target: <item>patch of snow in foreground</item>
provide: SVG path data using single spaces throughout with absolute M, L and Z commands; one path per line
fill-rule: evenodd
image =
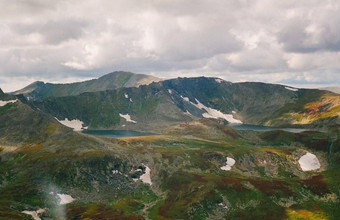
M 285 89 L 292 91 L 296 91 L 295 92 L 299 90 L 296 88 L 289 87 L 285 87 Z
M 223 80 L 218 78 L 217 78 L 214 80 L 218 83 L 224 82 L 223 81 Z
M 181 96 L 183 100 L 184 100 L 191 103 L 193 105 L 200 109 L 202 109 L 206 111 L 207 112 L 202 114 L 202 116 L 205 118 L 212 118 L 216 119 L 220 118 L 224 119 L 229 122 L 231 123 L 242 124 L 242 121 L 235 119 L 232 114 L 225 114 L 220 111 L 217 110 L 209 107 L 207 107 L 201 103 L 196 99 L 197 104 L 194 103 L 189 101 L 190 100 L 186 97 L 183 97 Z
M 298 161 L 302 170 L 305 171 L 310 171 L 319 169 L 321 165 L 320 164 L 318 159 L 315 155 L 310 153 L 307 153 L 301 157 Z
M 62 205 L 70 203 L 74 201 L 75 199 L 73 198 L 69 195 L 65 194 L 61 194 L 57 193 L 57 195 L 59 198 L 59 204 Z
M 38 216 L 41 214 L 45 212 L 47 210 L 43 209 L 39 209 L 36 211 L 22 211 L 22 213 L 29 215 L 31 215 L 34 220 L 40 220 L 42 219 Z
M 120 114 L 119 112 L 120 117 L 124 118 L 127 122 L 138 123 L 136 121 L 132 120 L 130 115 L 129 114 L 123 115 L 125 114 Z
M 225 209 L 228 209 L 228 206 L 223 204 L 224 203 L 219 203 L 220 206 Z
M 128 94 L 125 93 L 124 95 L 127 100 L 129 98 Z
M 77 119 L 74 119 L 70 121 L 70 120 L 67 119 L 69 118 L 65 118 L 65 120 L 59 120 L 56 118 L 55 118 L 57 121 L 64 125 L 68 127 L 73 128 L 74 131 L 83 131 L 81 130 L 89 128 L 87 127 L 83 127 L 84 122 L 81 121 Z
M 0 107 L 4 106 L 10 103 L 14 103 L 18 101 L 17 99 L 13 100 L 5 101 L 0 100 Z
M 233 158 L 227 157 L 226 165 L 219 168 L 222 170 L 228 171 L 231 170 L 232 167 L 235 163 L 236 162 Z
M 151 170 L 149 167 L 143 164 L 142 165 L 146 168 L 145 173 L 146 174 L 141 175 L 139 178 L 142 182 L 147 184 L 152 185 L 150 174 Z

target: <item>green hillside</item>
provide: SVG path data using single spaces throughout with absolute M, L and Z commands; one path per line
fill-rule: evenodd
M 35 82 L 22 89 L 12 93 L 16 95 L 20 94 L 24 94 L 28 99 L 34 100 L 38 100 L 43 99 L 49 97 L 56 97 L 71 96 L 78 95 L 85 92 L 92 92 L 110 90 L 123 87 L 137 87 L 141 85 L 148 84 L 154 81 L 160 81 L 159 78 L 148 75 L 140 74 L 136 74 L 129 72 L 118 71 L 110 73 L 99 78 L 87 81 L 65 84 L 56 84 L 39 82 Z
M 338 170 L 340 166 L 340 143 L 336 133 L 307 132 L 296 134 L 282 131 L 268 132 L 236 131 L 224 125 L 205 119 L 181 123 L 170 127 L 156 136 L 122 138 L 118 139 L 90 136 L 75 132 L 56 123 L 48 116 L 38 110 L 34 110 L 21 101 L 10 104 L 0 114 L 1 135 L 0 166 L 0 219 L 28 219 L 31 217 L 22 211 L 44 210 L 38 215 L 42 218 L 67 219 L 235 219 L 247 219 L 294 219 L 304 217 L 312 219 L 339 219 L 338 199 L 340 195 Z M 317 170 L 305 172 L 301 170 L 298 161 L 307 151 L 316 155 L 322 166 Z M 226 165 L 227 157 L 235 159 L 235 163 L 228 172 L 220 168 Z M 58 195 L 69 196 L 75 200 L 63 205 Z M 147 173 L 146 167 L 150 169 L 150 184 L 141 181 L 141 177 Z
M 294 91 L 287 89 L 286 86 L 260 83 L 232 83 L 214 78 L 198 77 L 200 78 L 179 78 L 131 88 L 123 88 L 107 91 L 81 94 L 77 96 L 59 97 L 51 97 L 44 100 L 34 102 L 33 105 L 42 110 L 61 120 L 68 119 L 78 119 L 91 129 L 126 129 L 144 131 L 158 131 L 180 122 L 193 120 L 197 118 L 208 118 L 225 123 L 232 123 L 240 121 L 246 124 L 261 124 L 279 126 L 304 126 L 333 127 L 339 125 L 339 117 L 340 95 L 320 90 L 301 89 Z M 313 120 L 301 120 L 311 115 L 302 113 L 308 111 L 305 107 L 314 102 L 322 102 L 319 112 L 320 114 L 314 116 Z M 136 123 L 127 122 L 120 114 L 129 115 Z M 298 117 L 300 121 L 296 122 L 294 118 Z

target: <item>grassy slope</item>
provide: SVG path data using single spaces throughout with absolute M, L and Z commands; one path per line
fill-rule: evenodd
M 14 93 L 15 94 L 24 94 L 35 99 L 44 99 L 48 97 L 58 97 L 71 96 L 78 95 L 85 92 L 93 92 L 109 90 L 125 87 L 133 87 L 138 86 L 144 84 L 148 84 L 153 81 L 157 81 L 161 80 L 155 77 L 141 74 L 136 74 L 129 72 L 125 72 L 122 71 L 110 73 L 99 78 L 82 82 L 71 83 L 67 84 L 57 84 L 37 82 L 30 85 Z
M 54 217 L 63 212 L 68 219 L 101 218 L 139 219 L 148 216 L 152 219 L 204 219 L 216 217 L 254 219 L 262 218 L 269 219 L 273 218 L 277 219 L 292 218 L 300 215 L 338 219 L 340 215 L 335 198 L 339 196 L 339 187 L 336 169 L 339 165 L 339 140 L 322 133 L 312 133 L 292 134 L 285 132 L 264 132 L 259 136 L 253 132 L 237 132 L 227 127 L 205 120 L 192 123 L 184 123 L 170 129 L 161 136 L 116 139 L 94 138 L 67 131 L 63 132 L 50 132 L 39 146 L 35 144 L 20 147 L 17 151 L 9 153 L 1 152 L 0 172 L 1 182 L 0 216 L 21 219 L 27 217 L 19 211 L 47 208 L 45 215 Z M 328 169 L 319 173 L 311 172 L 305 173 L 298 169 L 297 160 L 307 150 L 317 154 L 323 166 L 328 165 Z M 135 183 L 132 178 L 141 175 L 130 170 L 136 170 L 142 162 L 151 168 L 152 188 L 139 181 Z M 55 198 L 48 193 L 52 190 L 72 195 L 78 200 L 64 207 L 58 206 Z M 219 170 L 225 164 L 226 156 L 234 158 L 237 162 L 230 172 Z M 331 152 L 326 148 L 334 138 L 334 142 Z M 113 174 L 111 170 L 118 170 L 123 174 Z M 316 137 L 319 141 L 313 145 Z M 15 145 L 15 139 L 11 143 Z
M 74 96 L 55 98 L 50 98 L 33 104 L 38 108 L 56 117 L 61 120 L 65 118 L 72 119 L 79 119 L 92 129 L 109 129 L 115 128 L 147 131 L 156 131 L 174 123 L 191 120 L 189 116 L 180 111 L 176 105 L 173 105 L 172 101 L 166 92 L 158 84 L 151 86 L 141 86 L 138 88 L 127 88 L 101 92 L 87 93 L 78 96 Z M 132 120 L 138 121 L 136 124 L 127 122 L 118 114 L 129 114 Z M 128 98 L 124 97 L 128 94 Z

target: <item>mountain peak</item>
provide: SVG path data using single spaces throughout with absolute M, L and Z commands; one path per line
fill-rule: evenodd
M 12 93 L 16 95 L 23 94 L 32 99 L 43 99 L 49 97 L 57 97 L 78 95 L 82 93 L 89 92 L 95 92 L 100 91 L 111 90 L 124 87 L 137 87 L 141 85 L 147 85 L 153 82 L 157 82 L 163 80 L 153 76 L 142 74 L 137 74 L 129 72 L 121 71 L 115 71 L 102 76 L 96 79 L 81 82 L 77 82 L 65 84 L 60 84 L 46 83 L 39 81 L 33 83 L 20 90 Z
M 12 93 L 15 95 L 22 94 L 27 94 L 32 92 L 38 88 L 43 86 L 44 84 L 45 86 L 45 83 L 41 81 L 36 81 L 32 83 L 22 89 L 18 90 Z

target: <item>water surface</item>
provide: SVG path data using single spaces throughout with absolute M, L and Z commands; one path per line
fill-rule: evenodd
M 262 131 L 266 131 L 281 130 L 289 132 L 298 133 L 311 130 L 312 129 L 308 129 L 292 128 L 282 128 L 266 126 L 257 125 L 243 124 L 230 124 L 229 126 L 234 129 L 237 130 L 245 130 Z
M 81 133 L 87 134 L 99 136 L 111 137 L 116 138 L 128 137 L 145 136 L 156 135 L 152 133 L 147 133 L 135 131 L 127 130 L 85 130 Z

